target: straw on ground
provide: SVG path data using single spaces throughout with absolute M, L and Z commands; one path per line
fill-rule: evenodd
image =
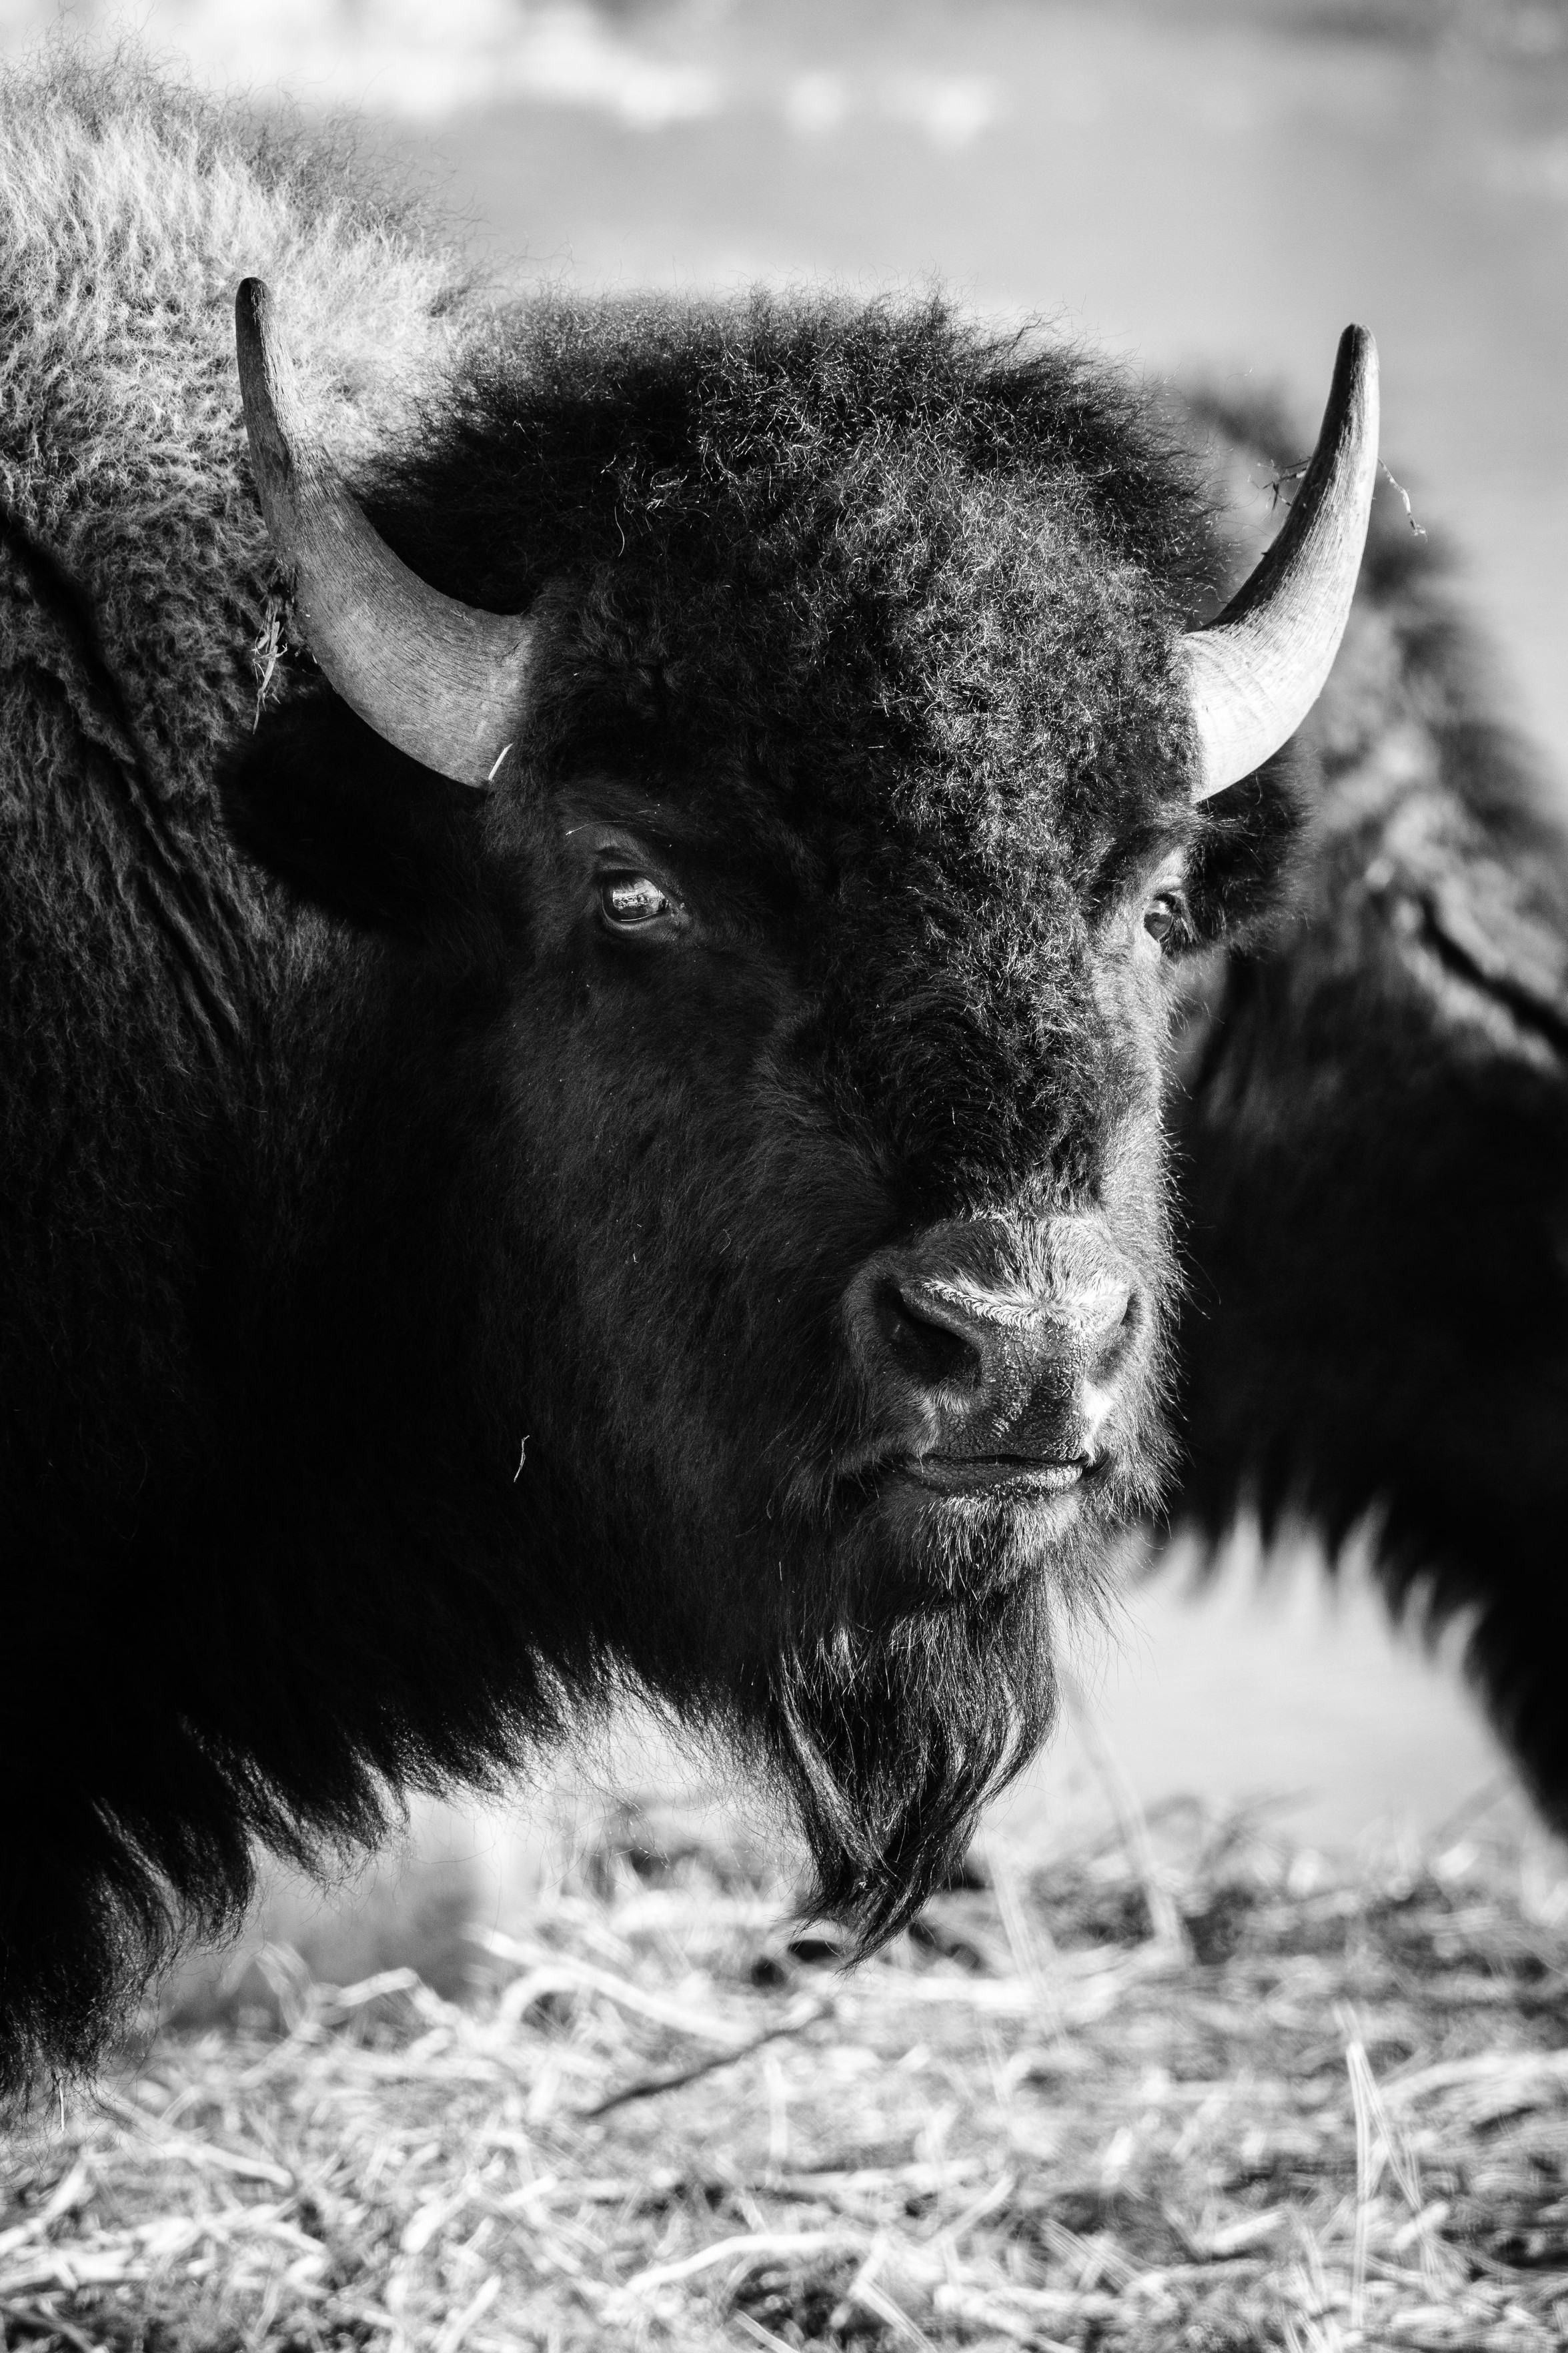
M 1026 1875 L 997 1862 L 989 1888 L 943 1895 L 889 1954 L 848 1977 L 790 1947 L 785 1887 L 627 1836 L 546 1896 L 523 1932 L 476 1947 L 474 1999 L 455 2006 L 402 1970 L 338 1991 L 277 1957 L 278 2015 L 154 2040 L 139 2066 L 26 2127 L 0 2194 L 0 2324 L 7 2345 L 174 2353 L 362 2347 L 434 2353 L 656 2347 L 1094 2348 L 1248 2348 L 1542 2353 L 1568 2337 L 1568 1908 L 1513 1856 L 1464 1841 L 1344 1877 L 1194 1807 Z

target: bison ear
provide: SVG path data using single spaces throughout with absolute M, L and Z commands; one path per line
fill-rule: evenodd
M 477 882 L 482 796 L 437 781 L 426 767 L 389 744 L 334 695 L 312 692 L 268 714 L 223 781 L 221 794 L 226 822 L 243 851 L 311 902 L 366 928 L 420 933 L 459 906 Z
M 1194 930 L 1205 943 L 1224 940 L 1243 947 L 1292 897 L 1298 853 L 1313 795 L 1315 766 L 1310 750 L 1296 741 L 1246 780 L 1204 806 L 1204 823 L 1189 847 L 1186 893 Z

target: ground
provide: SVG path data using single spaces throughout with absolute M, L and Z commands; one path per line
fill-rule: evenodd
M 622 1819 L 539 1896 L 525 1926 L 477 1950 L 470 1995 L 453 2004 L 403 1970 L 339 1991 L 306 1981 L 285 1952 L 272 1955 L 273 1999 L 208 2031 L 163 2032 L 100 2083 L 34 2114 L 0 2193 L 0 2315 L 8 2346 L 162 2353 L 386 2346 L 395 2353 L 668 2347 L 1104 2348 L 1410 2347 L 1531 2353 L 1568 2339 L 1568 1889 L 1539 1849 L 1484 1843 L 1479 1826 L 1344 1875 L 1269 1837 L 1263 1820 L 1177 1806 L 1021 1875 L 996 1854 L 875 1964 L 844 1974 L 830 1936 L 791 1926 L 785 1888 L 746 1853 L 701 1852 L 667 1825 Z

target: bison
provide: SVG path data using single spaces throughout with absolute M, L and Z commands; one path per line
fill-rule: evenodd
M 361 181 L 331 143 L 257 130 L 124 66 L 9 77 L 0 195 L 0 1425 L 10 1791 L 0 1873 L 0 2074 L 81 2066 L 175 1935 L 220 1928 L 247 1897 L 256 1841 L 296 1859 L 378 1835 L 401 1790 L 496 1778 L 628 1685 L 733 1751 L 795 1808 L 826 1906 L 868 1947 L 905 1922 L 1052 1722 L 1054 1621 L 1095 1601 L 1114 1532 L 1160 1509 L 1217 1535 L 1241 1503 L 1308 1514 L 1333 1545 L 1371 1514 L 1390 1595 L 1477 1607 L 1476 1673 L 1546 1807 L 1568 1808 L 1556 1684 L 1563 1503 L 1568 864 L 1542 781 L 1490 707 L 1432 555 L 1380 501 L 1352 611 L 1376 463 L 1371 340 L 1346 335 L 1317 453 L 1268 553 L 1227 543 L 1223 486 L 1280 427 L 1153 394 L 1047 336 L 990 336 L 939 301 L 489 302 L 421 223 Z

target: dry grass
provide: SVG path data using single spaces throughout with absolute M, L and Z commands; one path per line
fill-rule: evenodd
M 1524 2353 L 1568 2342 L 1568 1903 L 1539 1867 L 1464 1839 L 1342 1879 L 1268 1841 L 1254 1824 L 1176 1808 L 1146 1837 L 1087 1847 L 1023 1882 L 996 1863 L 988 1886 L 942 1896 L 912 1936 L 854 1976 L 836 1971 L 827 1938 L 786 1940 L 781 1890 L 730 1858 L 664 1850 L 624 1824 L 542 1898 L 522 1934 L 483 1953 L 473 2001 L 453 2007 L 404 1971 L 334 1992 L 273 1959 L 282 2019 L 155 2039 L 142 2064 L 22 2144 L 0 2197 L 0 2308 L 8 2345 L 145 2348 L 372 2346 L 496 2353 L 517 2348 L 897 2347 L 1454 2348 Z

